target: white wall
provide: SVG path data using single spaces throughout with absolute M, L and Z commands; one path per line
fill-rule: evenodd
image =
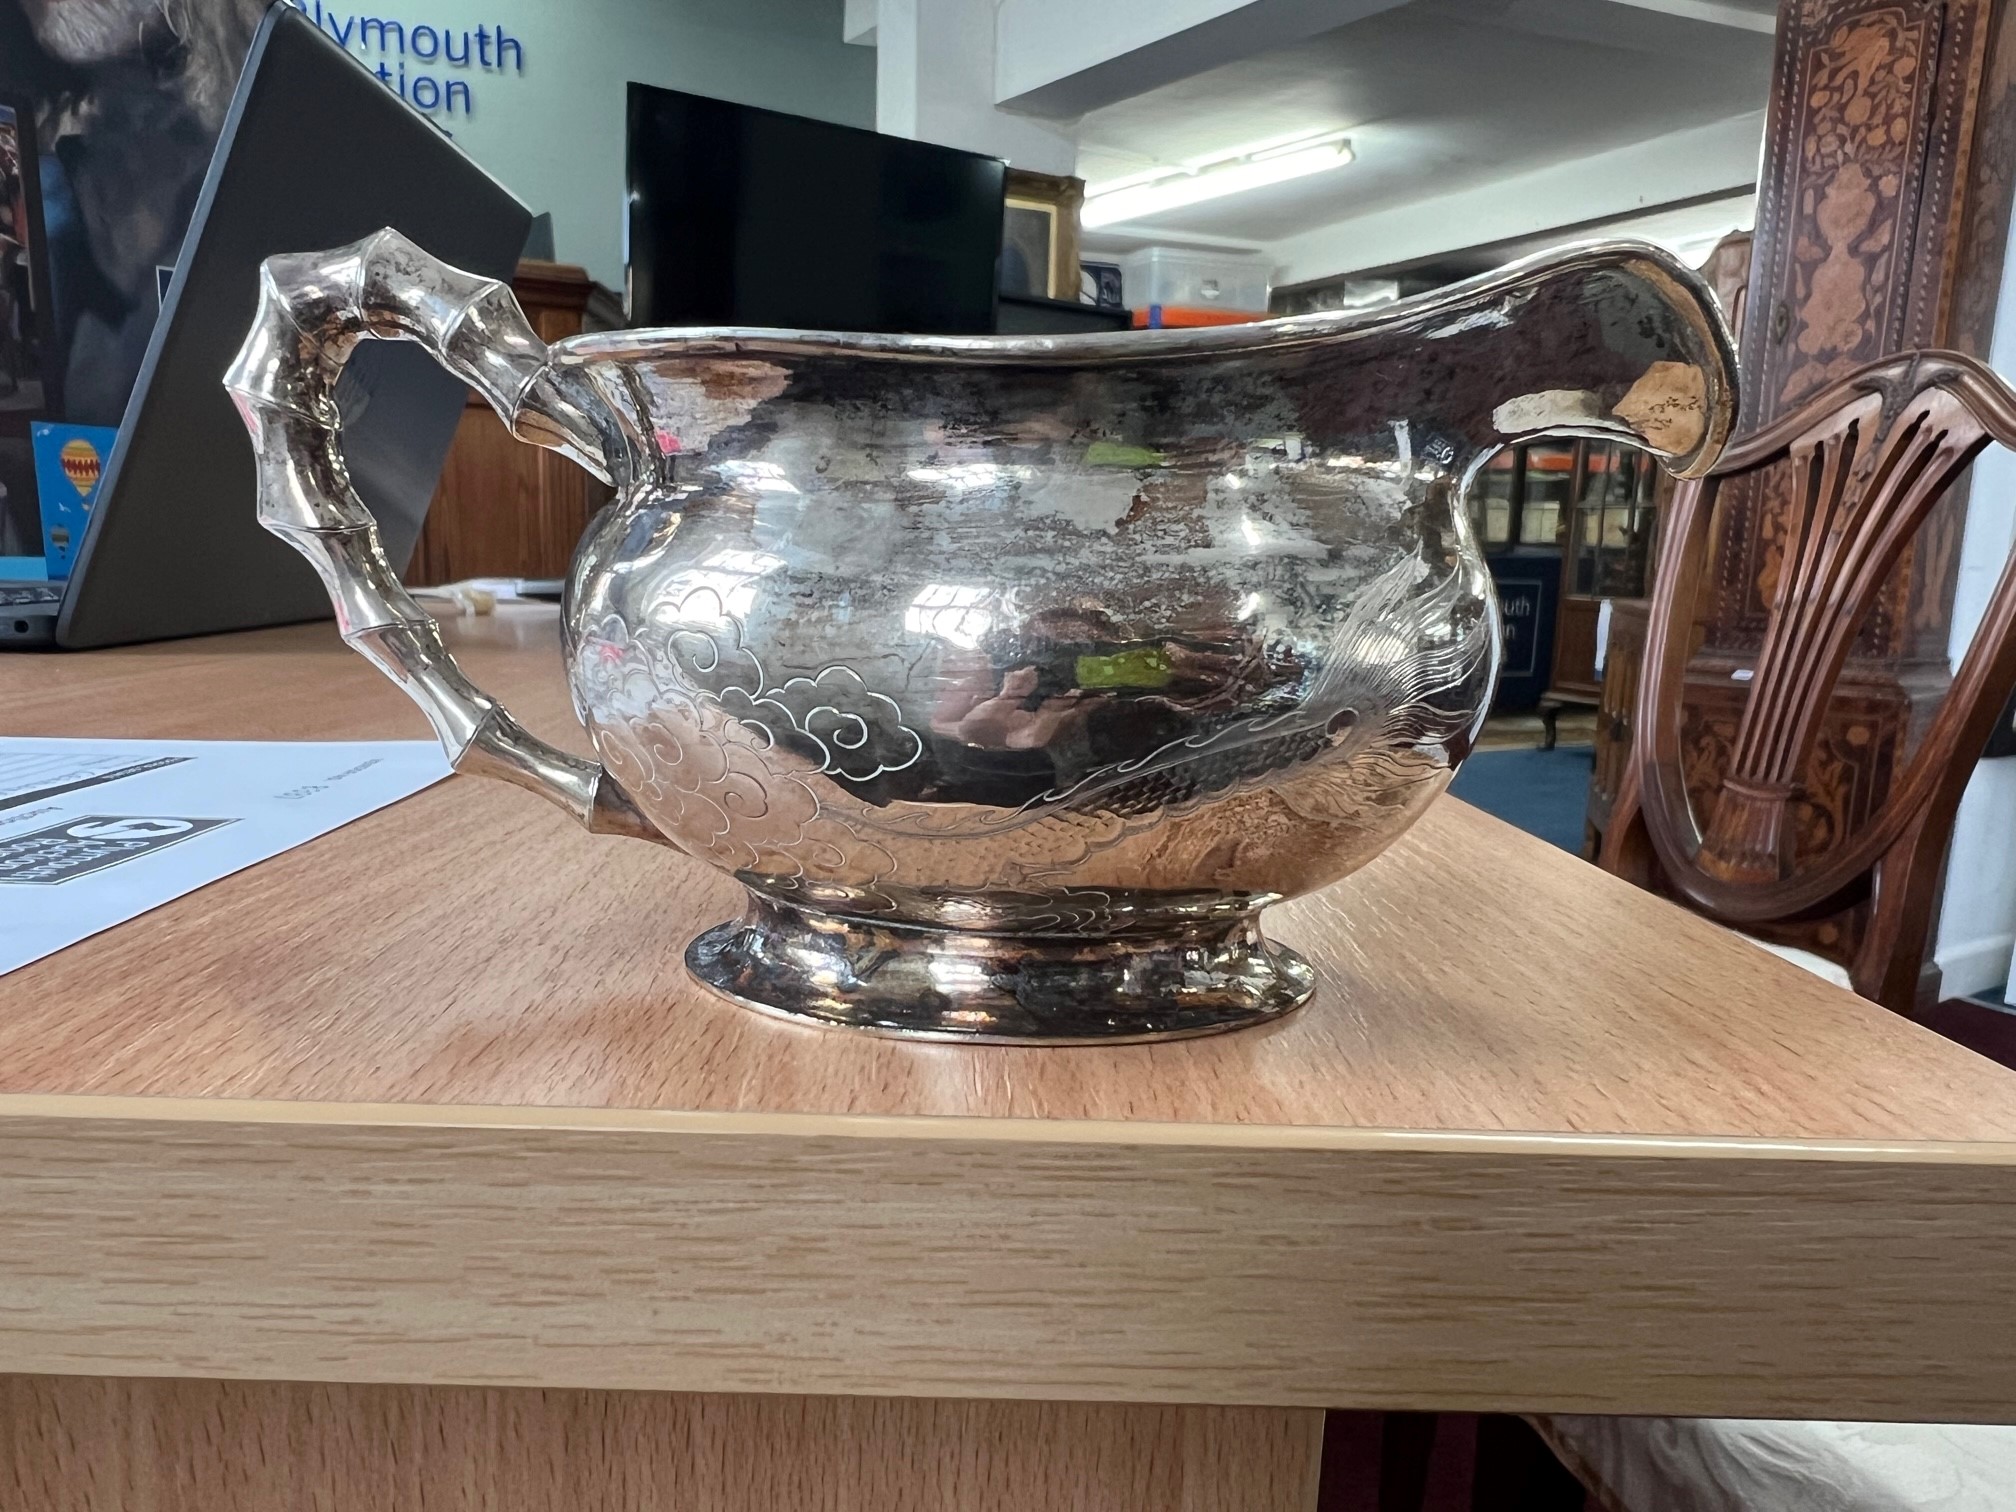
M 408 97 L 429 104 L 420 76 L 467 86 L 428 112 L 482 165 L 535 210 L 553 213 L 559 260 L 583 264 L 597 280 L 620 290 L 626 81 L 639 81 L 854 125 L 872 126 L 875 108 L 875 54 L 842 41 L 843 0 L 355 0 L 295 0 L 333 34 L 347 36 L 349 50 L 371 66 L 386 65 L 395 86 L 403 63 Z M 473 54 L 464 65 L 416 57 L 415 26 L 453 36 L 453 49 Z M 493 33 L 500 27 L 520 48 L 497 67 Z M 359 25 L 365 17 L 400 24 L 398 33 Z M 484 27 L 493 65 L 482 67 L 478 27 Z M 431 40 L 423 34 L 416 52 L 427 51 Z
M 1982 992 L 2010 980 L 2016 943 L 2016 757 L 1980 762 L 1963 796 L 1956 819 L 1935 949 L 1945 997 Z M 2016 536 L 2016 455 L 1992 445 L 1974 467 L 1957 578 L 1949 653 L 1956 667 L 1971 641 Z M 2016 237 L 2012 237 L 2004 268 L 1989 363 L 2005 377 L 2016 375 Z
M 1076 140 L 1070 130 L 1027 116 L 994 108 L 995 10 L 986 0 L 876 0 L 876 128 L 885 133 L 1001 157 L 1015 166 L 1052 174 L 1070 175 L 1076 164 Z

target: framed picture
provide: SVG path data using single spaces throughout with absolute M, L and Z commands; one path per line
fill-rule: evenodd
M 58 401 L 50 335 L 51 318 L 47 263 L 32 117 L 23 101 L 0 96 L 0 416 L 39 416 L 53 412 Z M 26 426 L 9 425 L 8 434 L 23 434 Z
M 1106 309 L 1124 309 L 1124 287 L 1123 270 L 1117 263 L 1085 262 L 1080 265 L 1079 300 Z
M 1003 293 L 1076 301 L 1079 296 L 1079 217 L 1084 195 L 1084 181 L 1074 177 L 1042 174 L 1012 167 L 1007 171 L 1000 284 Z

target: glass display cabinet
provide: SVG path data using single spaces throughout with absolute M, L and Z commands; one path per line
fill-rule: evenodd
M 1650 455 L 1632 446 L 1609 441 L 1547 441 L 1509 448 L 1492 459 L 1473 483 L 1469 504 L 1473 527 L 1491 565 L 1506 622 L 1506 662 L 1497 706 L 1508 710 L 1540 706 L 1545 714 L 1564 703 L 1595 704 L 1601 687 L 1596 661 L 1601 604 L 1606 600 L 1636 601 L 1649 596 L 1663 475 Z
M 1473 527 L 1487 555 L 1512 548 L 1558 549 L 1561 509 L 1570 497 L 1579 445 L 1573 442 L 1542 442 L 1509 448 L 1496 454 L 1478 477 L 1469 498 Z
M 1582 491 L 1573 511 L 1566 541 L 1568 557 L 1564 593 L 1580 597 L 1633 599 L 1647 596 L 1653 536 L 1657 513 L 1655 491 L 1659 470 L 1648 453 L 1616 443 L 1588 443 Z

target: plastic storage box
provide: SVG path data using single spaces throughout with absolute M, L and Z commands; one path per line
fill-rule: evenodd
M 1260 318 L 1268 312 L 1271 262 L 1265 253 L 1159 247 L 1150 247 L 1122 255 L 1118 260 L 1123 270 L 1123 299 L 1136 312 L 1159 305 L 1166 311 L 1211 311 L 1235 318 Z

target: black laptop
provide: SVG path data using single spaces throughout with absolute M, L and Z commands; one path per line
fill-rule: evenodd
M 252 44 L 134 388 L 107 458 L 66 578 L 0 582 L 0 647 L 83 648 L 233 630 L 327 617 L 328 596 L 303 559 L 257 524 L 253 453 L 221 381 L 254 316 L 259 264 L 269 254 L 334 248 L 390 224 L 450 264 L 508 280 L 526 241 L 532 215 L 440 132 L 291 5 L 281 3 L 267 15 Z M 376 515 L 390 560 L 402 568 L 412 551 L 464 405 L 467 389 L 415 346 L 367 340 L 349 364 L 338 387 L 346 454 L 357 491 Z

